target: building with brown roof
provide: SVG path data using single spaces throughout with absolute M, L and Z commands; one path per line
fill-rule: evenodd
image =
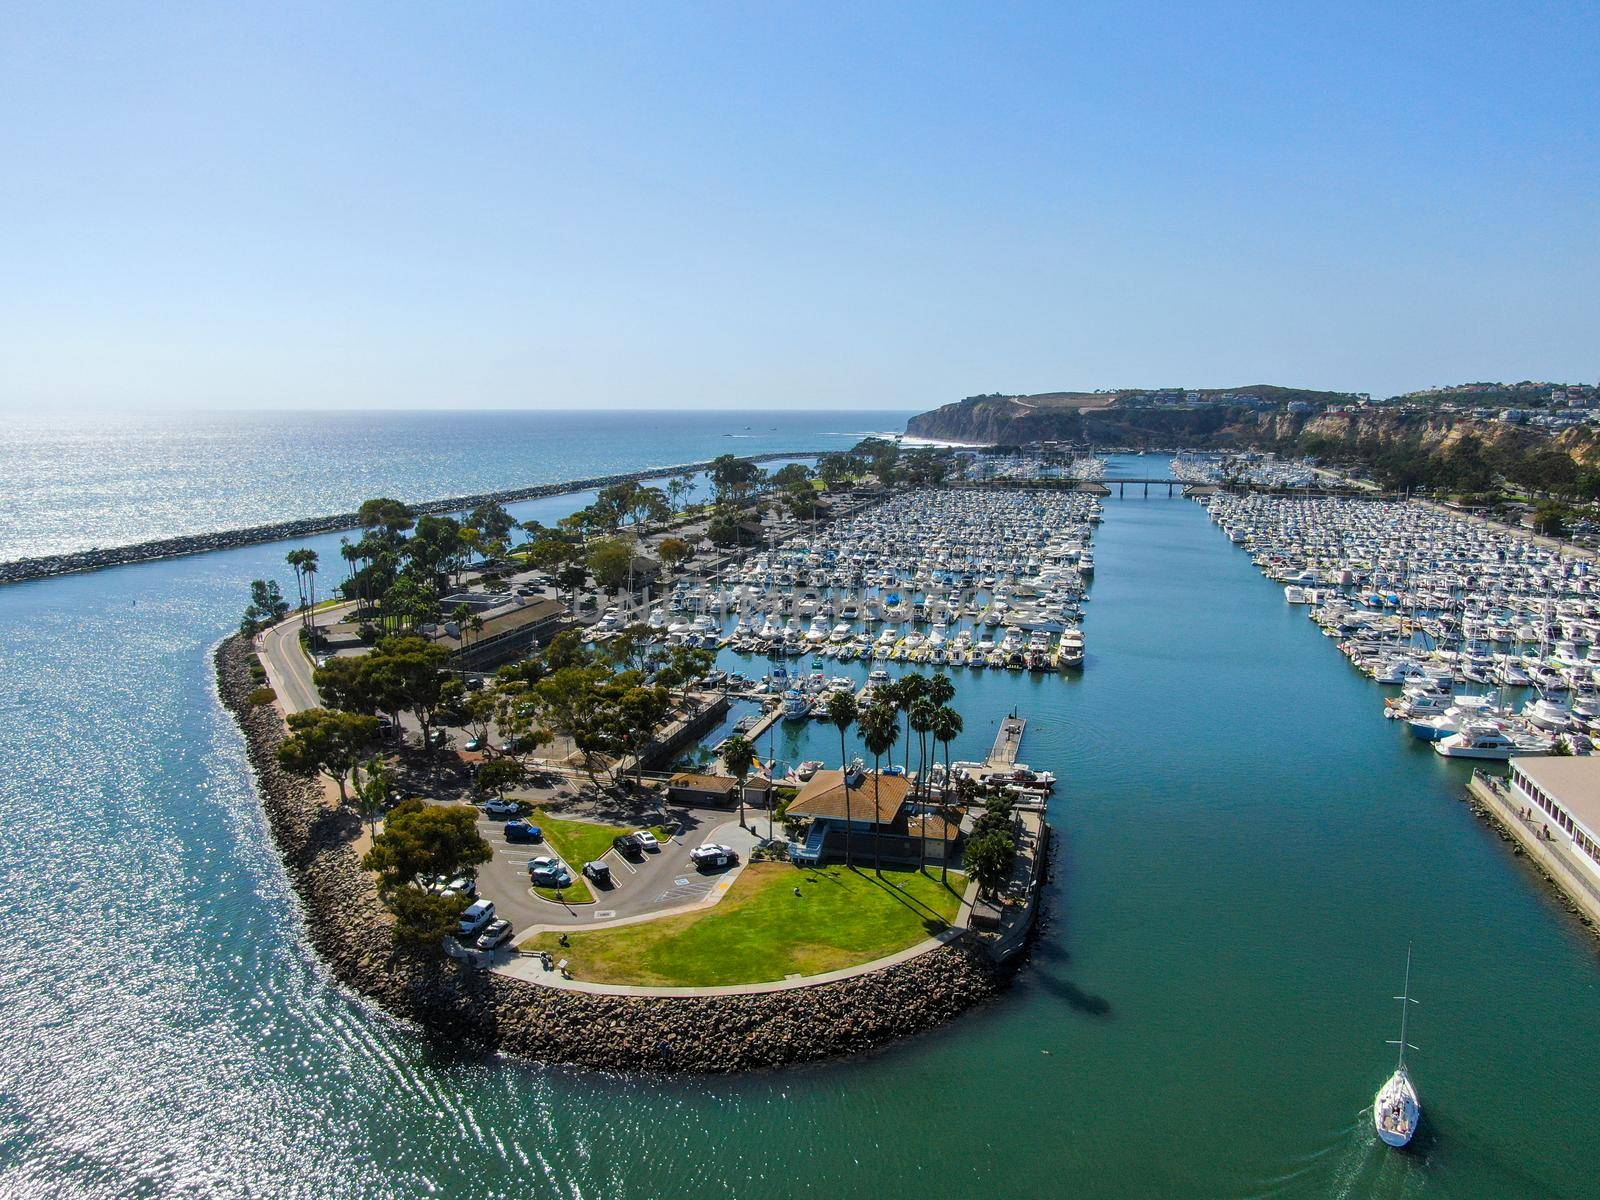
M 689 806 L 708 807 L 733 807 L 737 802 L 738 780 L 730 776 L 684 772 L 680 772 L 671 776 L 668 782 L 668 802 Z
M 843 771 L 818 771 L 786 808 L 787 816 L 810 819 L 807 841 L 792 850 L 794 859 L 805 866 L 848 856 L 857 861 L 910 862 L 939 861 L 955 855 L 960 839 L 959 826 L 936 814 L 916 813 L 910 807 L 911 783 L 903 776 L 853 772 L 847 782 Z

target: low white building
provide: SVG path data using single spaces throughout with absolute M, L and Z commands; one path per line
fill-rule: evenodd
M 1552 840 L 1568 845 L 1578 860 L 1600 878 L 1600 757 L 1564 756 L 1530 756 L 1511 759 L 1510 789 L 1513 803 L 1530 807 L 1532 819 L 1543 824 Z

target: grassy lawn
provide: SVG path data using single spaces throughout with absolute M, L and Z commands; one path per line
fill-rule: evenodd
M 570 946 L 560 947 L 555 934 L 543 934 L 524 944 L 527 948 L 560 951 L 576 978 L 598 982 L 671 986 L 709 986 L 781 980 L 792 974 L 813 975 L 876 959 L 913 945 L 947 925 L 957 914 L 966 877 L 952 872 L 947 888 L 934 871 L 886 870 L 880 879 L 869 869 L 852 872 L 836 866 L 806 871 L 782 862 L 749 865 L 721 903 L 707 910 L 605 930 L 569 932 Z
M 586 878 L 576 875 L 572 884 L 563 890 L 559 897 L 556 888 L 534 888 L 534 893 L 547 900 L 576 905 L 594 903 L 595 899 Z
M 612 848 L 612 841 L 619 834 L 632 832 L 633 828 L 555 817 L 543 809 L 535 809 L 533 816 L 543 831 L 546 839 L 563 859 L 576 871 L 580 871 L 585 863 L 599 859 Z M 664 842 L 668 836 L 667 830 L 658 826 L 652 829 L 658 839 Z

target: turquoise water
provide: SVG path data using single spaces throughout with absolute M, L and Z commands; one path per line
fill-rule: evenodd
M 1051 809 L 1063 844 L 1035 957 L 1006 997 L 932 1035 L 860 1061 L 726 1081 L 595 1076 L 482 1060 L 430 1045 L 330 986 L 298 940 L 295 906 L 268 845 L 235 733 L 210 694 L 208 649 L 236 618 L 246 581 L 278 566 L 284 547 L 259 547 L 0 590 L 0 881 L 0 1194 L 8 1196 L 289 1196 L 786 1197 L 823 1186 L 847 1198 L 893 1190 L 944 1200 L 982 1195 L 1579 1197 L 1595 1194 L 1587 1155 L 1598 971 L 1592 942 L 1457 799 L 1463 775 L 1379 717 L 1379 695 L 1187 500 L 1109 499 L 1086 626 L 1090 659 L 1080 680 L 977 673 L 957 676 L 969 727 L 956 756 L 981 753 L 1002 711 L 1017 703 L 1031 721 L 1022 757 L 1067 777 Z M 1375 1144 L 1365 1106 L 1387 1070 L 1406 942 L 1416 944 L 1415 1069 L 1429 1115 L 1416 1154 L 1398 1155 Z M 1140 458 L 1116 466 L 1143 475 L 1159 462 Z

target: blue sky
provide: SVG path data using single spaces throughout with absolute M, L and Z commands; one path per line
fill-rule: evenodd
M 977 391 L 1274 382 L 1386 393 L 1465 379 L 1600 379 L 1600 205 L 1596 201 L 1600 9 L 1592 5 L 498 5 L 17 5 L 0 14 L 0 407 L 928 407 Z

